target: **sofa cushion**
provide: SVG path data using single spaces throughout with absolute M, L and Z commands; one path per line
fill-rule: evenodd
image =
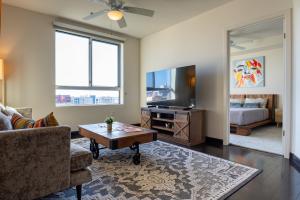
M 84 169 L 92 164 L 92 155 L 89 151 L 78 145 L 71 143 L 71 149 L 70 147 L 71 157 L 71 171 L 76 171 Z
M 10 117 L 7 116 L 1 112 L 0 113 L 0 131 L 7 130 L 11 130 L 13 129 L 12 126 L 11 122 Z

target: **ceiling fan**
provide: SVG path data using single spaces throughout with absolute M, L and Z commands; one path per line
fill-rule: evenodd
M 109 8 L 95 12 L 92 12 L 87 16 L 82 19 L 86 20 L 90 20 L 94 18 L 102 15 L 107 14 L 108 18 L 112 20 L 117 22 L 120 28 L 125 28 L 127 25 L 126 21 L 124 17 L 124 12 L 129 13 L 146 16 L 151 17 L 153 17 L 155 11 L 151 10 L 142 8 L 126 6 L 124 1 L 122 0 L 89 0 L 98 3 L 103 3 Z

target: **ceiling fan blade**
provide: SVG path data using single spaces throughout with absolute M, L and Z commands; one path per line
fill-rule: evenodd
M 124 17 L 116 22 L 118 23 L 118 24 L 120 28 L 124 28 L 128 26 L 127 25 L 125 18 Z
M 107 10 L 100 10 L 102 11 L 95 12 L 91 12 L 90 15 L 87 16 L 82 19 L 84 20 L 90 20 L 94 18 L 102 15 L 106 13 Z
M 125 6 L 121 9 L 126 12 L 135 14 L 142 15 L 150 17 L 153 17 L 154 13 L 154 11 L 152 10 L 142 8 L 134 7 Z

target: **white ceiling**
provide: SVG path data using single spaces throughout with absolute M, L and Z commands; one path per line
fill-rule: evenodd
M 230 33 L 230 40 L 239 47 L 241 47 L 244 49 L 235 48 L 237 47 L 232 47 L 231 50 L 233 52 L 239 52 L 251 50 L 260 48 L 265 48 L 283 45 L 283 26 L 284 22 L 282 17 L 277 19 L 273 19 L 264 21 L 233 30 Z
M 283 34 L 283 18 L 279 18 L 277 19 L 273 19 L 264 21 L 233 30 L 230 33 L 231 38 L 236 40 L 237 41 L 245 39 L 249 40 L 260 39 L 268 38 L 269 37 Z
M 120 29 L 115 22 L 110 21 L 105 15 L 94 19 L 88 22 L 81 19 L 90 13 L 106 8 L 104 4 L 100 3 L 95 3 L 88 0 L 3 0 L 4 3 L 10 5 L 42 13 L 70 19 L 113 30 L 137 37 L 141 38 L 152 33 L 156 32 L 183 21 L 224 4 L 232 0 L 125 0 L 127 5 L 151 9 L 155 11 L 154 17 L 152 18 L 130 14 L 125 14 L 128 26 L 128 28 Z

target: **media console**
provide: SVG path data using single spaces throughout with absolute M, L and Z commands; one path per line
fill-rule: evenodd
M 148 108 L 141 108 L 141 126 L 145 128 L 153 129 L 158 131 L 158 139 L 165 141 L 168 141 L 181 144 L 188 146 L 192 146 L 200 144 L 205 141 L 205 135 L 203 134 L 203 130 L 204 110 L 196 109 L 191 109 L 187 110 L 180 108 L 173 107 L 167 108 L 161 108 L 152 107 Z

